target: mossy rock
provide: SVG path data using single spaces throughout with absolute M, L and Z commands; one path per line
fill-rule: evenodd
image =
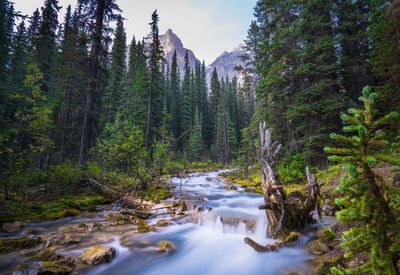
M 116 252 L 114 248 L 100 245 L 96 246 L 94 246 L 87 249 L 84 252 L 81 256 L 81 260 L 85 263 L 91 265 L 96 265 L 110 262 L 115 256 Z
M 300 237 L 300 233 L 293 231 L 292 231 L 282 239 L 281 244 L 284 246 L 290 246 L 294 244 Z
M 105 213 L 103 217 L 107 219 L 112 220 L 114 216 L 112 213 Z
M 149 225 L 146 221 L 139 219 L 137 221 L 137 227 L 136 232 L 139 233 L 146 233 L 150 232 L 155 231 L 155 229 L 154 227 Z
M 30 248 L 31 248 L 41 243 L 42 241 L 40 237 L 34 238 L 22 237 L 20 238 L 14 238 L 0 239 L 0 254 L 5 253 L 7 253 L 23 249 Z
M 329 247 L 320 239 L 318 239 L 311 242 L 307 245 L 307 249 L 311 254 L 316 255 L 322 255 L 330 251 Z
M 15 275 L 46 274 L 53 274 L 62 275 L 71 274 L 72 270 L 70 268 L 47 261 L 43 261 L 37 262 L 33 261 L 35 262 L 29 262 L 21 264 L 15 267 L 15 268 L 12 274 Z
M 156 226 L 163 227 L 165 227 L 173 224 L 175 223 L 169 220 L 160 219 L 162 220 L 158 220 L 156 224 Z
M 160 242 L 159 242 L 158 246 L 161 252 L 165 252 L 169 254 L 171 254 L 175 252 L 176 250 L 176 246 L 170 241 L 165 240 Z
M 68 256 L 60 255 L 56 253 L 57 248 L 48 248 L 41 251 L 37 254 L 29 258 L 29 260 L 47 262 L 51 262 L 58 265 L 66 266 L 70 267 L 74 267 L 76 262 L 74 258 Z

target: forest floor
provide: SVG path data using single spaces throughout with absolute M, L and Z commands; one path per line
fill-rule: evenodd
M 35 188 L 29 188 L 29 192 L 21 190 L 10 193 L 10 199 L 6 199 L 0 196 L 0 224 L 18 221 L 37 221 L 50 220 L 80 215 L 82 211 L 94 211 L 96 206 L 109 204 L 114 202 L 103 195 L 96 192 L 85 182 L 81 182 L 79 178 L 75 184 L 59 181 L 56 186 L 44 192 L 44 184 L 39 185 Z M 169 178 L 180 173 L 184 174 L 196 172 L 205 172 L 220 169 L 223 167 L 220 163 L 202 162 L 185 163 L 175 162 L 167 164 L 164 169 L 162 177 L 168 181 Z M 135 191 L 135 196 L 140 199 L 151 201 L 157 203 L 172 196 L 168 184 L 163 183 L 154 178 L 145 190 Z M 110 173 L 98 180 L 117 191 L 125 193 L 130 189 L 128 183 L 130 179 L 120 179 L 125 176 L 117 173 Z

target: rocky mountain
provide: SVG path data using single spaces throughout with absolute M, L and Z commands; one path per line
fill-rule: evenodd
M 230 52 L 225 51 L 219 56 L 218 56 L 214 62 L 207 66 L 207 73 L 208 79 L 210 79 L 212 72 L 215 67 L 220 78 L 228 76 L 229 79 L 232 79 L 235 75 L 238 79 L 238 83 L 242 83 L 242 77 L 239 72 L 234 69 L 239 65 L 244 65 L 240 57 L 244 54 L 243 45 L 239 44 L 236 48 L 235 46 Z
M 206 69 L 208 83 L 209 81 L 214 67 L 215 67 L 220 78 L 228 76 L 231 80 L 235 75 L 238 79 L 238 83 L 242 83 L 242 78 L 239 72 L 235 70 L 235 67 L 242 64 L 240 56 L 244 54 L 243 47 L 242 43 L 228 52 L 224 51 L 220 56 L 217 57 L 215 61 L 208 65 Z M 177 60 L 179 69 L 181 73 L 181 77 L 183 76 L 184 60 L 186 50 L 188 51 L 189 63 L 191 68 L 195 67 L 196 62 L 201 62 L 196 57 L 192 50 L 185 48 L 180 38 L 170 29 L 168 29 L 165 34 L 160 36 L 160 40 L 165 56 L 166 60 L 171 64 L 173 54 L 175 49 L 177 53 Z
M 193 51 L 184 47 L 182 42 L 180 38 L 170 29 L 168 29 L 165 34 L 160 36 L 160 40 L 165 56 L 166 60 L 171 64 L 172 59 L 174 51 L 176 48 L 177 56 L 177 62 L 182 76 L 184 65 L 184 59 L 186 51 L 188 51 L 189 63 L 191 68 L 195 67 L 196 62 L 200 62 L 196 57 L 193 52 Z

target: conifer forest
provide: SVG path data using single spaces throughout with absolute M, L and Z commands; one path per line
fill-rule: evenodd
M 176 275 L 275 274 L 400 274 L 400 0 L 253 0 L 249 1 L 135 0 L 0 0 L 0 274 L 172 274 Z M 221 54 L 212 62 L 196 58 L 202 55 L 215 57 L 227 45 L 234 48 Z

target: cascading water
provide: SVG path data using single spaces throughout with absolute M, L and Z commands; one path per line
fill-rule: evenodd
M 207 173 L 193 174 L 182 180 L 182 188 L 180 188 L 181 179 L 175 178 L 171 180 L 175 186 L 175 199 L 179 200 L 181 195 L 189 205 L 189 214 L 172 225 L 165 227 L 157 227 L 157 231 L 149 233 L 135 233 L 135 226 L 131 224 L 116 226 L 111 226 L 104 216 L 105 212 L 101 212 L 90 216 L 65 218 L 60 220 L 35 223 L 31 223 L 27 226 L 42 234 L 55 235 L 76 232 L 77 225 L 81 223 L 99 224 L 100 229 L 93 230 L 80 234 L 83 240 L 77 244 L 63 247 L 58 253 L 78 258 L 86 248 L 96 245 L 106 245 L 116 248 L 116 257 L 109 263 L 94 267 L 79 266 L 76 273 L 81 274 L 111 274 L 122 275 L 126 274 L 165 275 L 217 275 L 278 274 L 296 274 L 293 270 L 300 270 L 301 275 L 311 273 L 306 261 L 312 257 L 304 250 L 305 243 L 312 237 L 306 235 L 300 239 L 295 247 L 281 249 L 277 252 L 259 253 L 244 243 L 244 238 L 248 236 L 262 244 L 272 243 L 275 241 L 265 237 L 266 227 L 266 219 L 264 211 L 260 211 L 257 207 L 263 204 L 263 199 L 261 195 L 246 193 L 240 188 L 236 190 L 229 190 L 227 182 L 219 177 L 220 171 Z M 21 263 L 27 258 L 17 253 L 10 253 L 0 261 L 0 273 L 8 274 L 17 264 Z M 156 206 L 158 216 L 148 221 L 152 226 L 160 219 L 172 218 L 164 206 L 172 203 L 172 198 Z M 158 247 L 158 243 L 165 240 L 172 242 L 176 248 L 175 253 L 170 254 L 162 253 Z
M 117 247 L 117 259 L 110 264 L 104 265 L 89 271 L 89 274 L 146 274 L 181 275 L 213 274 L 281 274 L 288 270 L 301 270 L 305 272 L 309 272 L 306 261 L 312 257 L 303 248 L 308 237 L 304 237 L 295 248 L 282 248 L 278 252 L 264 253 L 258 253 L 244 243 L 244 238 L 248 236 L 261 243 L 274 242 L 265 238 L 265 228 L 266 222 L 265 213 L 257 208 L 263 203 L 263 196 L 225 189 L 227 185 L 224 180 L 218 177 L 219 172 L 192 175 L 182 181 L 182 196 L 195 200 L 191 213 L 186 222 L 182 219 L 180 223 L 165 228 L 161 228 L 156 232 L 141 234 L 132 234 L 130 252 L 122 252 Z M 160 254 L 154 247 L 139 245 L 144 243 L 156 245 L 160 240 L 168 240 L 176 244 L 177 250 L 173 255 Z M 175 194 L 179 198 L 179 189 L 180 180 L 176 178 L 172 180 L 175 186 Z M 159 218 L 166 218 L 161 215 L 151 222 L 155 223 Z

